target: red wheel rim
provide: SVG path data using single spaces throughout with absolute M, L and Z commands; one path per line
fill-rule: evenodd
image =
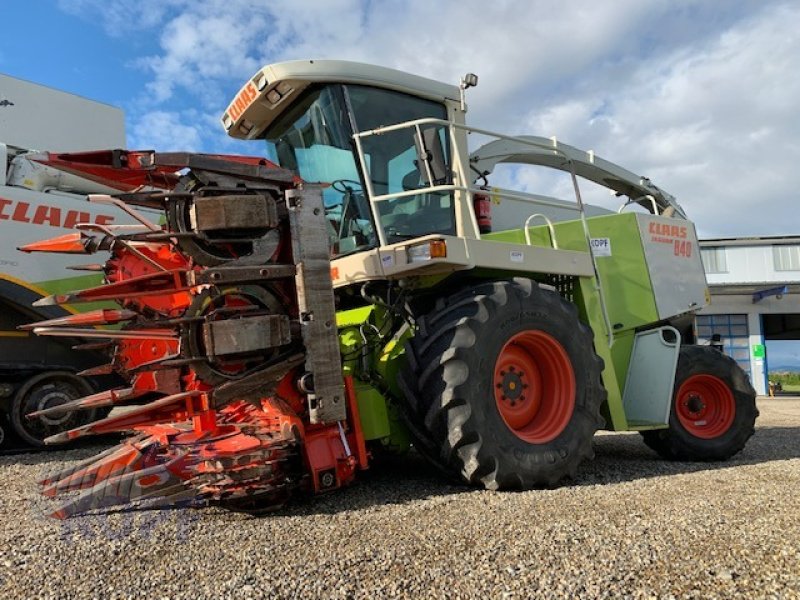
M 675 398 L 675 412 L 682 426 L 691 434 L 698 438 L 707 439 L 715 438 L 725 433 L 733 424 L 735 413 L 735 400 L 732 392 L 725 382 L 715 376 L 707 374 L 699 374 L 690 377 L 682 383 Z
M 497 408 L 506 425 L 519 438 L 527 442 L 540 444 L 552 441 L 564 430 L 574 412 L 575 402 L 575 377 L 570 359 L 562 345 L 553 337 L 543 331 L 529 330 L 514 335 L 502 348 L 496 361 L 493 380 L 493 388 Z

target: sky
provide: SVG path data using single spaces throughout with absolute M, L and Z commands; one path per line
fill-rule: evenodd
M 264 64 L 300 58 L 336 58 L 370 62 L 453 83 L 468 71 L 480 75 L 479 86 L 468 91 L 469 124 L 506 133 L 552 136 L 627 167 L 674 195 L 695 223 L 701 237 L 800 234 L 796 183 L 800 154 L 800 2 L 788 0 L 494 0 L 3 0 L 0 4 L 0 72 L 118 106 L 125 110 L 129 148 L 255 153 L 261 149 L 227 139 L 218 118 L 243 83 Z M 520 171 L 506 176 L 528 191 L 568 197 L 567 180 Z M 601 201 L 615 208 L 619 200 L 603 197 Z

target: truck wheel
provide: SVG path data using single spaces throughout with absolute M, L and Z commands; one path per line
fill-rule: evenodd
M 576 307 L 549 289 L 542 288 L 529 279 L 520 279 L 482 283 L 437 302 L 435 310 L 418 320 L 418 331 L 406 347 L 408 359 L 403 375 L 404 387 L 413 389 L 407 400 L 412 424 L 421 424 L 429 441 L 437 448 L 436 463 L 459 475 L 464 481 L 490 489 L 525 489 L 542 485 L 554 485 L 566 476 L 574 476 L 580 462 L 593 456 L 592 437 L 603 421 L 598 412 L 607 395 L 601 383 L 602 361 L 594 352 L 592 331 L 578 319 Z
M 28 419 L 26 415 L 34 411 L 58 405 L 93 393 L 93 389 L 87 381 L 68 371 L 47 371 L 34 376 L 26 381 L 18 390 L 11 403 L 10 420 L 14 430 L 24 442 L 35 447 L 44 447 L 44 439 L 50 436 L 95 420 L 96 411 L 77 411 L 58 413 L 50 416 Z
M 747 441 L 754 434 L 754 424 L 758 414 L 755 401 L 756 394 L 746 375 L 734 360 L 715 349 L 707 346 L 683 346 L 680 351 L 676 373 L 672 405 L 668 428 L 642 432 L 645 443 L 663 457 L 674 460 L 705 461 L 726 460 L 743 449 Z

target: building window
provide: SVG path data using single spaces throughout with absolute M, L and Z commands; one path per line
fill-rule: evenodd
M 725 247 L 707 247 L 701 249 L 701 255 L 704 268 L 706 273 L 712 274 L 719 273 L 726 273 L 728 272 Z
M 776 271 L 800 271 L 800 245 L 772 245 L 774 266 Z
M 695 328 L 696 344 L 701 345 L 710 345 L 714 340 L 714 336 L 718 335 L 724 353 L 734 359 L 749 377 L 751 375 L 749 337 L 749 332 L 746 314 L 722 314 L 718 315 L 695 315 Z

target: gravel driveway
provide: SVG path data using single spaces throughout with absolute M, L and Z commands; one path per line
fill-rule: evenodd
M 118 512 L 57 522 L 43 516 L 52 503 L 38 496 L 35 480 L 42 475 L 97 452 L 100 448 L 0 457 L 0 598 L 63 597 L 87 598 L 350 597 L 597 597 L 800 598 L 800 399 L 759 399 L 761 413 L 756 434 L 743 453 L 724 464 L 666 463 L 645 447 L 637 434 L 605 434 L 596 436 L 596 460 L 584 466 L 577 481 L 558 489 L 513 493 L 476 491 L 446 484 L 416 456 L 368 475 L 351 488 L 322 497 L 303 500 L 269 517 L 257 518 L 211 509 Z

